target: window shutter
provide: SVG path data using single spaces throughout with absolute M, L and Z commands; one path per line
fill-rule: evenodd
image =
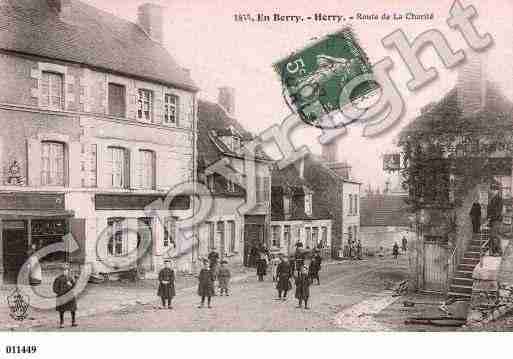
M 76 188 L 81 186 L 82 171 L 81 170 L 81 161 L 77 160 L 77 159 L 81 158 L 81 144 L 78 142 L 71 142 L 68 147 L 68 156 L 66 156 L 69 160 L 65 161 L 68 165 L 67 171 L 65 167 L 64 174 L 68 173 L 68 181 L 64 181 L 70 184 L 68 186 Z
M 28 139 L 27 144 L 27 171 L 28 185 L 33 186 L 41 186 L 41 155 L 42 157 L 41 148 L 41 144 L 39 140 L 35 139 Z
M 131 184 L 131 180 L 130 164 L 131 160 L 130 155 L 130 151 L 127 149 L 124 150 L 125 155 L 124 164 L 124 180 L 123 187 L 126 188 L 130 188 Z

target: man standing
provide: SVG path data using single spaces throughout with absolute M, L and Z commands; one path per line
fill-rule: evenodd
M 166 309 L 166 301 L 167 303 L 167 308 L 172 309 L 171 303 L 172 299 L 175 295 L 175 277 L 174 272 L 171 268 L 171 260 L 165 260 L 165 267 L 160 271 L 158 276 L 159 284 L 157 295 L 161 297 L 162 303 L 162 309 Z
M 287 292 L 293 287 L 290 281 L 291 273 L 290 266 L 286 259 L 282 253 L 280 253 L 279 258 L 280 262 L 277 267 L 277 277 L 278 279 L 276 287 L 278 291 L 278 296 L 279 296 L 277 300 L 281 300 L 285 301 L 287 297 Z M 283 293 L 283 299 L 281 298 Z
M 407 251 L 407 240 L 406 236 L 403 235 L 401 242 L 402 240 L 402 251 L 405 252 Z
M 499 235 L 499 231 L 502 218 L 503 203 L 501 195 L 499 186 L 495 184 L 492 184 L 491 189 L 491 199 L 488 205 L 487 210 L 487 214 L 489 222 L 490 228 L 490 254 L 494 256 L 499 256 L 502 254 L 501 251 Z
M 478 202 L 474 202 L 469 213 L 471 218 L 473 230 L 473 233 L 479 233 L 480 231 L 481 217 L 481 206 Z
M 392 249 L 392 253 L 394 257 L 394 259 L 397 259 L 399 252 L 399 245 L 395 242 Z
M 56 295 L 56 309 L 59 313 L 60 321 L 60 328 L 64 328 L 64 314 L 67 310 L 71 312 L 71 317 L 72 323 L 70 324 L 74 327 L 77 326 L 75 318 L 75 314 L 77 309 L 77 302 L 73 294 L 69 299 L 65 296 L 68 292 L 72 291 L 75 284 L 75 280 L 71 275 L 69 265 L 66 263 L 64 263 L 62 269 L 64 273 L 56 278 L 53 284 L 53 291 Z

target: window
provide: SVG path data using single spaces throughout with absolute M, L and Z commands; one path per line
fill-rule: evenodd
M 349 210 L 348 214 L 351 215 L 352 215 L 353 209 L 353 201 L 352 194 L 349 194 Z
M 129 158 L 127 149 L 116 147 L 108 147 L 107 162 L 107 168 L 106 172 L 110 186 L 114 188 L 127 188 L 129 184 Z
M 141 188 L 148 189 L 155 189 L 155 155 L 153 151 L 145 150 L 139 150 L 139 181 Z
M 309 216 L 313 215 L 312 214 L 312 195 L 311 193 L 309 194 L 305 194 L 305 213 Z
M 111 234 L 107 245 L 107 249 L 108 255 L 115 256 L 124 256 L 127 252 L 127 242 L 126 237 L 127 233 L 124 228 L 125 218 L 109 218 L 107 222 L 109 230 Z
M 173 240 L 174 234 L 174 224 L 172 219 L 168 219 L 165 221 L 164 232 L 163 247 L 168 248 L 166 247 L 170 247 L 173 242 L 174 244 L 174 238 Z
M 232 150 L 234 151 L 238 151 L 241 147 L 241 139 L 239 137 L 235 136 L 233 136 L 232 141 Z
M 256 176 L 255 180 L 256 190 L 256 199 L 257 203 L 263 203 L 268 201 L 269 197 L 269 190 L 270 184 L 269 177 L 264 177 Z
M 147 122 L 152 122 L 153 118 L 153 94 L 150 90 L 142 89 L 138 89 L 138 119 Z
M 125 117 L 126 113 L 126 103 L 125 86 L 112 83 L 108 83 L 108 91 L 109 113 L 110 115 L 118 117 Z
M 227 192 L 235 192 L 235 183 L 228 179 L 226 179 L 226 188 Z
M 286 246 L 290 246 L 291 245 L 290 240 L 291 240 L 290 235 L 291 237 L 290 229 L 290 225 L 285 225 L 284 228 L 284 234 L 283 236 L 284 242 Z
M 220 253 L 223 254 L 225 253 L 225 237 L 224 222 L 220 221 L 218 222 L 217 223 L 217 239 L 218 237 L 217 243 L 219 243 L 220 247 Z
M 310 227 L 306 227 L 305 229 L 306 233 L 306 246 L 307 248 L 311 248 L 311 229 Z
M 64 162 L 64 144 L 57 142 L 42 142 L 41 185 L 46 186 L 64 186 L 65 169 Z
M 284 216 L 288 217 L 290 214 L 291 210 L 290 206 L 291 200 L 289 196 L 283 196 L 283 210 Z
M 214 222 L 207 222 L 208 228 L 208 247 L 209 251 L 213 250 L 215 247 L 215 241 L 214 234 L 215 236 L 214 230 L 215 230 L 214 226 Z
M 354 214 L 357 215 L 358 213 L 358 197 L 355 193 L 354 198 Z
M 317 227 L 313 227 L 312 230 L 312 243 L 313 247 L 317 247 L 318 246 L 319 236 L 319 228 Z
M 58 73 L 48 72 L 43 71 L 41 81 L 41 106 L 46 107 L 53 110 L 64 110 L 63 79 L 63 75 Z
M 164 123 L 167 124 L 177 124 L 178 112 L 178 96 L 170 94 L 165 94 L 164 109 Z
M 272 246 L 277 247 L 279 248 L 281 243 L 280 244 L 281 236 L 281 226 L 273 226 L 272 229 Z
M 326 248 L 328 244 L 327 235 L 327 227 L 322 227 L 321 232 L 322 230 L 321 239 L 321 248 Z
M 211 192 L 215 192 L 215 175 L 213 174 L 207 176 L 207 184 L 208 188 Z
M 236 228 L 235 221 L 228 221 L 228 228 L 230 235 L 229 249 L 230 253 L 234 253 L 236 248 Z

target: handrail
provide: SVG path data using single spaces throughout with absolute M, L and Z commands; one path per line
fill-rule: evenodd
M 451 255 L 448 257 L 447 266 L 447 282 L 446 280 L 447 287 L 447 291 L 449 291 L 450 285 L 449 280 L 450 282 L 450 277 L 453 275 L 456 264 L 455 262 L 456 258 L 457 246 L 455 246 L 452 251 Z

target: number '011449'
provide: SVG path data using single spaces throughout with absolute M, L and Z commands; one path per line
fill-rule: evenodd
M 5 353 L 8 354 L 32 354 L 36 353 L 37 349 L 37 345 L 9 345 L 5 346 Z

